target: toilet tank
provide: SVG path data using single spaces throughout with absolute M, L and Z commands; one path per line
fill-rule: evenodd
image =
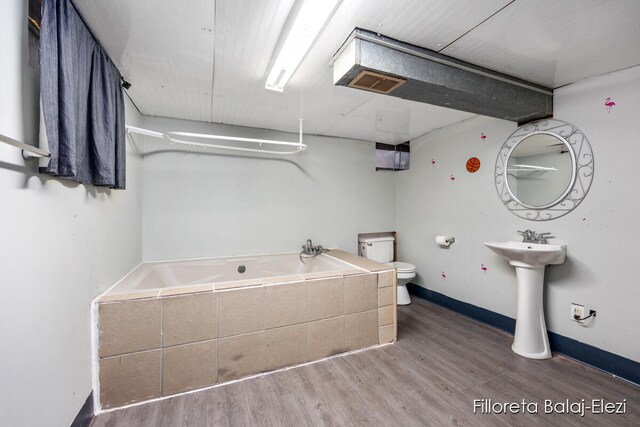
M 385 263 L 393 261 L 394 255 L 394 237 L 378 237 L 376 238 L 359 238 L 359 255 L 364 257 L 381 263 Z

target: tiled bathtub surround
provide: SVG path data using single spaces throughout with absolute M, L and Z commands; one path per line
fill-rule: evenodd
M 348 254 L 349 263 L 365 269 L 337 275 L 333 272 L 323 274 L 315 273 L 308 278 L 297 276 L 282 281 L 272 278 L 242 283 L 240 287 L 210 285 L 191 293 L 166 292 L 155 296 L 124 295 L 119 300 L 109 296 L 98 301 L 99 325 L 99 373 L 101 406 L 106 409 L 200 388 L 258 373 L 315 360 L 335 354 L 395 341 L 396 335 L 395 270 L 384 271 L 385 266 Z M 336 258 L 344 253 L 337 251 Z

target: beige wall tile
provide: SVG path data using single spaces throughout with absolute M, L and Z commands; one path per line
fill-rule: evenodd
M 318 280 L 310 280 L 307 282 L 308 290 L 307 296 L 308 300 L 307 319 L 310 321 L 339 316 L 344 314 L 344 277 L 334 278 Z
M 185 286 L 163 289 L 160 290 L 159 297 L 168 296 L 172 296 L 186 294 L 204 292 L 213 291 L 213 284 L 204 284 L 206 285 L 201 285 Z
M 358 264 L 356 264 L 357 266 L 365 269 L 371 272 L 375 272 L 387 270 L 390 267 L 384 263 L 380 263 L 366 258 L 360 257 L 359 256 L 360 259 Z
M 340 260 L 347 262 L 360 268 L 373 272 L 388 270 L 390 266 L 362 257 L 337 249 L 331 249 L 327 254 Z
M 268 330 L 266 333 L 266 369 L 271 370 L 302 363 L 307 362 L 307 353 L 306 349 L 307 343 L 307 323 Z
M 154 298 L 158 296 L 161 290 L 151 290 L 149 291 L 140 291 L 128 293 L 120 294 L 113 293 L 113 294 L 108 293 L 99 298 L 99 303 L 136 300 L 139 299 Z
M 358 256 L 342 250 L 336 248 L 332 248 L 326 252 L 327 255 L 338 259 L 344 261 L 348 262 L 353 259 Z
M 264 371 L 266 366 L 266 332 L 259 332 L 255 333 L 218 339 L 218 382 L 222 382 L 231 380 L 258 373 Z
M 264 330 L 266 326 L 265 317 L 265 290 L 264 286 L 257 287 L 217 292 L 218 304 L 218 337 L 222 337 L 257 331 Z
M 308 344 L 307 348 L 309 361 L 317 360 L 331 355 L 345 351 L 345 320 L 344 316 L 337 317 L 308 323 Z
M 363 269 L 352 269 L 348 270 L 344 270 L 340 272 L 342 276 L 346 276 L 357 275 L 365 274 L 369 271 L 367 271 Z
M 160 397 L 161 379 L 161 359 L 160 350 L 153 350 L 144 352 L 104 358 L 99 360 L 100 396 L 101 404 L 104 409 L 117 407 L 132 403 Z
M 248 279 L 244 280 L 240 280 L 221 282 L 214 283 L 213 286 L 214 290 L 221 290 L 251 287 L 252 286 L 259 286 L 263 284 L 261 279 Z
M 273 328 L 291 325 L 305 322 L 307 317 L 307 285 L 305 281 L 267 286 L 266 289 L 266 308 L 267 328 Z
M 394 308 L 393 304 L 388 306 L 382 307 L 378 309 L 378 326 L 388 325 L 393 323 L 394 317 Z
M 394 289 L 393 286 L 389 286 L 391 287 L 378 288 L 378 307 L 381 307 L 393 304 L 393 293 Z
M 200 388 L 215 384 L 217 380 L 217 366 L 216 359 L 217 353 L 216 340 L 207 341 L 182 345 L 162 349 L 162 395 L 165 396 L 177 393 Z
M 378 287 L 381 288 L 394 285 L 393 284 L 393 280 L 397 273 L 395 269 L 393 270 L 379 273 L 378 276 Z
M 379 344 L 384 344 L 392 342 L 396 340 L 394 329 L 394 325 L 390 324 L 391 325 L 387 325 L 379 327 Z
M 315 279 L 322 279 L 332 277 L 342 277 L 342 273 L 337 271 L 327 271 L 323 272 L 305 273 L 301 274 L 301 275 L 304 279 L 308 280 Z
M 378 315 L 377 310 L 364 312 L 350 315 L 347 315 L 345 319 L 346 343 L 347 350 L 354 350 L 371 346 L 378 344 Z
M 345 292 L 345 313 L 348 314 L 371 310 L 378 307 L 377 300 L 377 274 L 365 274 L 367 275 L 349 276 L 344 278 Z
M 161 300 L 155 299 L 99 304 L 99 356 L 103 357 L 128 353 L 157 348 L 161 346 Z
M 397 276 L 394 276 L 393 283 L 393 304 L 394 308 L 393 315 L 394 319 L 393 320 L 393 332 L 394 340 L 397 340 L 398 333 L 397 330 L 397 314 L 398 316 L 397 309 Z
M 163 306 L 162 319 L 162 345 L 164 347 L 216 338 L 216 295 L 212 292 L 191 294 L 181 296 L 161 298 Z
M 286 276 L 278 276 L 266 278 L 262 279 L 262 284 L 267 285 L 278 284 L 303 281 L 305 279 L 300 275 L 290 275 Z

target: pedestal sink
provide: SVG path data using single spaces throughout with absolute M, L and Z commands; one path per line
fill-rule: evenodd
M 564 263 L 566 255 L 566 245 L 543 244 L 509 241 L 507 242 L 487 242 L 483 244 L 496 253 L 505 257 L 516 270 L 517 284 L 517 307 L 516 326 L 512 348 L 514 352 L 525 357 L 536 359 L 550 359 L 551 355 L 543 309 L 543 290 L 545 265 Z

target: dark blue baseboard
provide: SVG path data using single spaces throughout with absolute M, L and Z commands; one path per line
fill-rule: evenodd
M 91 392 L 71 425 L 71 427 L 88 427 L 92 420 L 94 415 L 93 400 L 93 392 Z
M 560 353 L 636 384 L 640 384 L 640 363 L 618 355 L 555 333 L 548 330 L 550 346 L 552 351 Z M 406 286 L 411 294 L 497 328 L 513 334 L 515 330 L 515 319 L 503 315 L 468 303 L 463 302 L 434 291 L 410 283 Z

